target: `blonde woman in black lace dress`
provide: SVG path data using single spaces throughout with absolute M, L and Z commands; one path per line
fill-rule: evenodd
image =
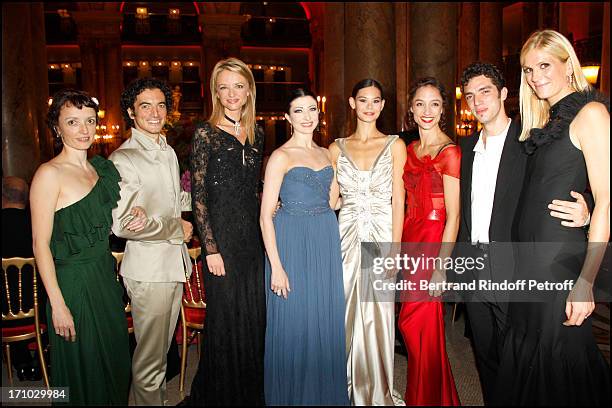
M 210 88 L 213 101 L 213 111 L 208 121 L 196 130 L 192 143 L 191 164 L 193 211 L 202 248 L 207 309 L 199 369 L 193 382 L 189 402 L 194 405 L 263 405 L 263 363 L 265 319 L 264 265 L 263 248 L 260 237 L 258 188 L 263 148 L 263 132 L 255 126 L 255 85 L 253 75 L 244 62 L 231 58 L 217 63 L 211 76 Z

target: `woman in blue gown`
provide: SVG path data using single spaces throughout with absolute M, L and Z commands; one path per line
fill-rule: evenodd
M 286 117 L 293 129 L 291 138 L 271 154 L 266 170 L 260 221 L 267 254 L 266 272 L 267 304 L 267 324 L 265 342 L 264 375 L 266 405 L 348 405 L 345 353 L 344 301 L 341 251 L 338 224 L 329 197 L 338 197 L 337 186 L 327 149 L 318 146 L 311 140 L 318 123 L 318 110 L 315 96 L 307 90 L 297 89 L 290 94 Z M 280 194 L 281 206 L 276 210 Z

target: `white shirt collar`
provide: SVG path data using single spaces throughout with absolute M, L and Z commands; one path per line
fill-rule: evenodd
M 508 123 L 504 129 L 499 134 L 495 135 L 491 135 L 487 136 L 487 147 L 486 149 L 483 140 L 484 127 L 480 132 L 478 141 L 474 147 L 473 151 L 479 153 L 484 153 L 489 149 L 497 149 L 503 148 L 504 143 L 511 124 L 511 119 L 509 119 Z

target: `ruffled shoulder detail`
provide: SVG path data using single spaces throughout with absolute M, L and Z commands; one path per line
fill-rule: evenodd
M 120 190 L 119 183 L 122 178 L 112 162 L 99 156 L 94 156 L 90 161 L 98 174 L 99 178 L 92 190 L 83 198 L 69 206 L 58 210 L 55 215 L 53 233 L 51 243 L 51 249 L 55 259 L 64 259 L 80 252 L 87 247 L 92 247 L 104 240 L 107 245 L 112 221 L 112 209 L 116 207 L 120 196 Z
M 580 110 L 587 104 L 591 102 L 599 102 L 605 105 L 609 113 L 610 110 L 609 100 L 605 95 L 593 90 L 588 91 L 575 92 L 563 98 L 550 108 L 550 117 L 548 122 L 544 128 L 533 128 L 530 132 L 530 136 L 523 144 L 525 152 L 530 155 L 534 153 L 539 146 L 543 146 L 563 137 L 569 126 Z

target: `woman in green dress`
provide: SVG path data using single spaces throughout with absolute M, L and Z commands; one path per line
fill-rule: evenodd
M 123 292 L 114 272 L 114 261 L 109 248 L 109 234 L 112 221 L 111 212 L 119 198 L 119 174 L 111 162 L 98 155 L 87 161 L 87 151 L 95 139 L 98 106 L 97 101 L 82 91 L 62 90 L 55 95 L 49 109 L 47 121 L 49 127 L 63 144 L 61 153 L 39 167 L 32 181 L 30 199 L 31 207 L 33 248 L 39 271 L 48 295 L 47 314 L 51 351 L 51 386 L 56 387 L 69 387 L 69 404 L 88 405 L 128 405 L 130 367 L 129 341 L 122 297 Z M 146 216 L 143 209 L 136 207 L 132 210 L 134 217 L 128 228 L 138 230 L 144 227 Z

